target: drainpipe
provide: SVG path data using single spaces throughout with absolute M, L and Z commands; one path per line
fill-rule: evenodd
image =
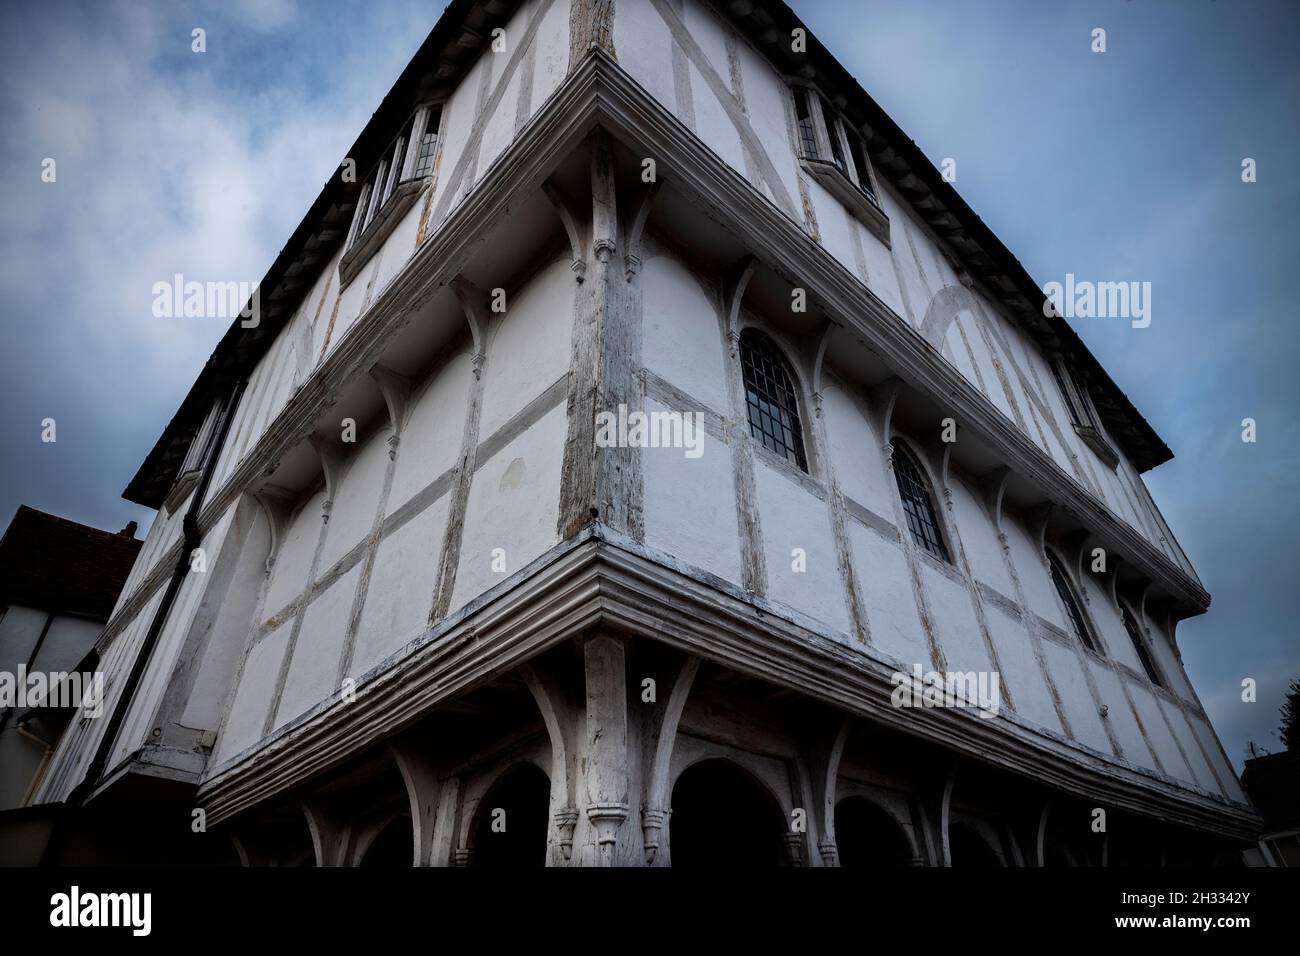
M 98 782 L 105 769 L 113 747 L 150 660 L 171 608 L 188 572 L 191 554 L 201 543 L 202 537 L 198 524 L 198 515 L 212 477 L 219 451 L 224 446 L 237 405 L 247 384 L 246 379 L 241 379 L 234 386 L 222 409 L 220 428 L 213 430 L 203 455 L 203 464 L 200 479 L 183 520 L 183 545 L 170 581 L 134 661 L 122 691 L 109 717 L 107 728 L 99 740 L 94 757 L 84 777 L 69 795 L 61 822 L 66 822 L 66 810 L 82 805 Z M 41 859 L 42 866 L 57 863 L 68 828 L 56 824 Z

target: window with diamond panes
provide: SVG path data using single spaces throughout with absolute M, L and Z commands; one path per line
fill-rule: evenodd
M 942 536 L 929 488 L 919 466 L 908 451 L 900 446 L 896 446 L 893 457 L 893 467 L 909 530 L 916 545 L 951 564 L 949 553 Z
M 1066 610 L 1070 625 L 1076 636 L 1089 649 L 1096 651 L 1097 649 L 1088 629 L 1081 609 L 1063 569 L 1054 556 L 1049 555 L 1048 563 L 1053 583 Z
M 767 336 L 754 330 L 749 330 L 741 334 L 740 350 L 748 416 L 752 437 L 770 450 L 804 470 L 808 470 L 803 444 L 796 394 L 784 361 L 776 347 Z

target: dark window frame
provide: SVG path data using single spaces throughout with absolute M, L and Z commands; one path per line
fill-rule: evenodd
M 1066 612 L 1067 621 L 1077 637 L 1087 650 L 1097 654 L 1101 653 L 1099 644 L 1089 623 L 1076 587 L 1070 578 L 1063 563 L 1056 555 L 1049 550 L 1047 556 L 1049 575 Z
M 1154 655 L 1146 640 L 1141 628 L 1137 621 L 1137 616 L 1121 601 L 1119 607 L 1121 621 L 1136 652 L 1143 670 L 1151 683 L 1157 687 L 1164 688 L 1166 685 L 1155 662 Z
M 760 329 L 749 327 L 740 332 L 739 353 L 747 416 L 751 437 L 765 448 L 807 473 L 809 469 L 804 437 L 797 379 L 785 355 L 771 337 Z
M 892 458 L 892 468 L 906 520 L 907 528 L 916 546 L 949 564 L 953 563 L 944 528 L 934 503 L 933 486 L 928 474 L 919 460 L 907 446 L 895 440 Z

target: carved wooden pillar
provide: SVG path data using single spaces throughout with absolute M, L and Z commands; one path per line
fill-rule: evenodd
M 626 647 L 621 639 L 603 635 L 588 640 L 584 647 L 584 662 L 586 682 L 586 765 L 585 769 L 586 815 L 595 832 L 597 866 L 612 866 L 620 859 L 618 839 L 629 814 L 629 774 L 627 736 L 627 703 L 625 661 Z

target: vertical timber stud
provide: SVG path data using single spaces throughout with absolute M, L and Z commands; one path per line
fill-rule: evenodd
M 629 816 L 629 785 L 627 692 L 625 666 L 626 649 L 622 639 L 601 634 L 587 641 L 583 648 L 586 692 L 585 786 L 587 803 L 586 811 L 595 839 L 593 866 L 619 866 L 633 849 L 625 838 L 632 830 L 625 826 Z
M 610 137 L 602 128 L 593 136 L 591 167 L 593 202 L 593 276 L 590 284 L 600 303 L 598 318 L 598 369 L 596 409 L 618 414 L 619 407 L 626 407 L 629 412 L 642 410 L 644 385 L 639 373 L 641 366 L 641 287 L 639 279 L 628 280 L 626 262 L 617 249 L 620 234 L 615 175 Z M 600 522 L 640 542 L 644 538 L 642 449 L 629 447 L 596 447 L 595 499 Z
M 613 38 L 614 0 L 572 0 L 570 8 L 570 41 L 569 72 L 572 73 L 583 60 L 591 47 L 598 47 L 616 59 Z
M 590 276 L 579 275 L 580 285 L 576 292 L 567 408 L 568 426 L 562 467 L 558 533 L 563 538 L 571 537 L 591 521 L 604 517 L 599 508 L 597 496 L 596 413 L 601 402 L 602 374 L 607 364 L 602 355 L 604 330 L 611 308 L 611 297 L 626 300 L 618 291 L 624 282 L 615 261 L 618 227 L 611 149 L 607 132 L 598 128 L 590 138 L 592 195 L 590 240 L 593 263 Z M 621 466 L 626 459 L 611 456 L 608 468 Z M 618 283 L 611 281 L 616 268 L 620 274 Z M 630 361 L 625 354 L 613 358 Z M 625 369 L 621 374 L 629 376 L 633 370 Z

